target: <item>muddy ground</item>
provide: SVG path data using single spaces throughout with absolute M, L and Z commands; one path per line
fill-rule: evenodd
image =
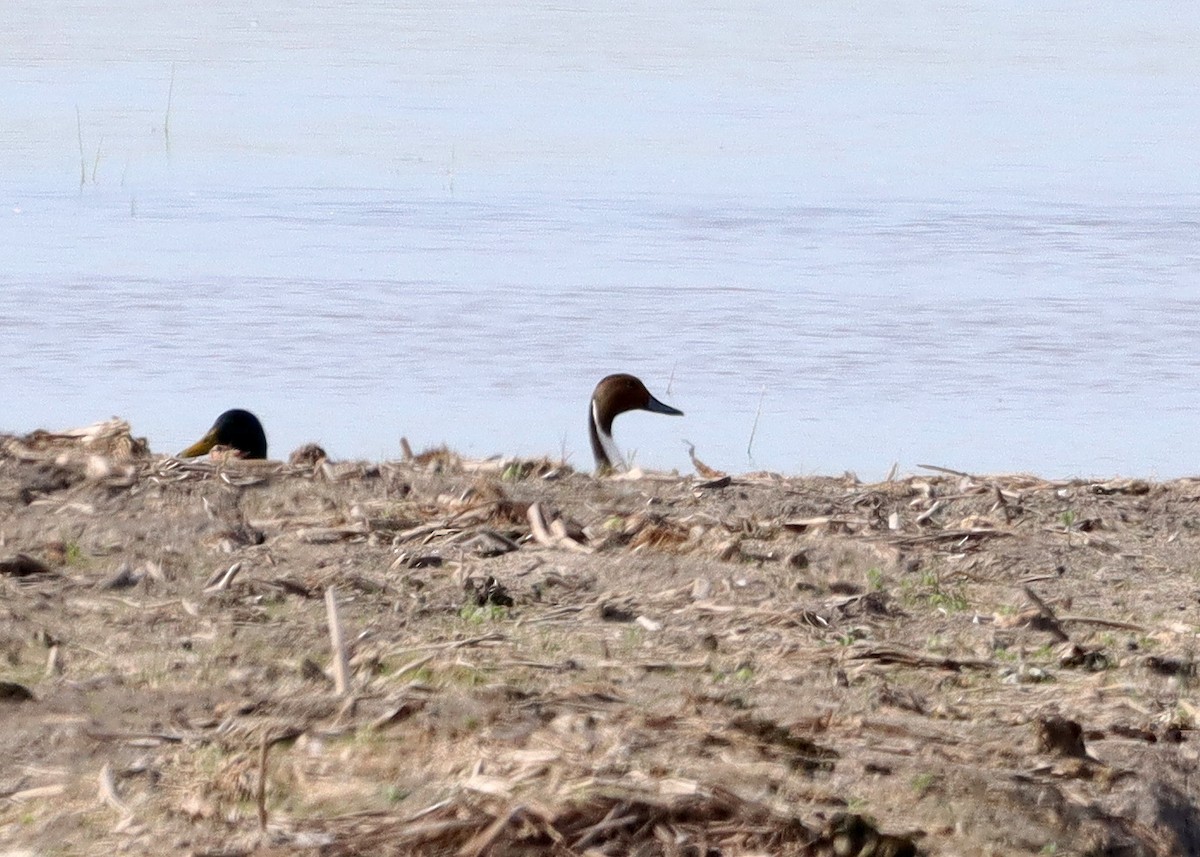
M 1196 663 L 1200 607 L 1200 482 L 1062 482 L 935 471 L 871 485 L 845 478 L 667 475 L 598 479 L 548 461 L 462 461 L 445 450 L 399 462 L 186 462 L 150 456 L 115 423 L 99 432 L 0 440 L 0 854 L 386 855 L 989 855 L 1016 854 L 1159 855 L 1200 853 Z M 331 641 L 331 623 L 341 631 L 344 672 Z

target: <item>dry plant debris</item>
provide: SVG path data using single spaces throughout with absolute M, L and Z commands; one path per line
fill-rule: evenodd
M 853 479 L 718 474 L 697 460 L 700 478 L 647 474 L 596 480 L 553 460 L 467 460 L 443 448 L 384 463 L 332 462 L 315 446 L 285 463 L 153 458 L 117 419 L 84 430 L 0 439 L 0 842 L 17 853 L 564 855 L 1166 855 L 1198 853 L 1196 642 L 1200 621 L 1200 482 L 1052 481 L 1029 476 L 982 476 L 943 470 L 868 486 Z

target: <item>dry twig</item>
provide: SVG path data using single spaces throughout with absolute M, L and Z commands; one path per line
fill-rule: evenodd
M 325 600 L 330 639 L 333 655 L 333 668 L 336 692 L 343 696 L 349 692 L 349 669 L 348 658 L 345 646 L 343 632 L 338 612 L 336 590 L 332 585 L 325 589 Z

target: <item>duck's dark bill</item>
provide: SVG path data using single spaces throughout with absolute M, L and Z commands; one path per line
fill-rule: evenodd
M 657 413 L 669 415 L 683 415 L 683 412 L 665 404 L 651 396 L 644 409 L 650 411 Z

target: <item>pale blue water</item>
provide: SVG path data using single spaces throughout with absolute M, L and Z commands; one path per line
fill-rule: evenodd
M 1200 349 L 1200 11 L 1185 2 L 1110 8 L 1080 3 L 828 3 L 608 4 L 577 12 L 538 2 L 410 6 L 381 1 L 295 5 L 266 0 L 171 11 L 156 3 L 9 3 L 0 45 L 0 431 L 69 427 L 120 414 L 160 452 L 178 452 L 228 406 L 250 407 L 264 419 L 274 455 L 316 439 L 337 457 L 396 457 L 401 434 L 418 447 L 444 442 L 467 453 L 560 454 L 587 467 L 586 399 L 600 375 L 631 370 L 687 417 L 629 414 L 616 423 L 617 442 L 646 467 L 687 469 L 686 439 L 709 464 L 734 471 L 857 472 L 868 478 L 926 463 L 983 471 L 1026 469 L 1049 475 L 1180 475 L 1197 471 Z

